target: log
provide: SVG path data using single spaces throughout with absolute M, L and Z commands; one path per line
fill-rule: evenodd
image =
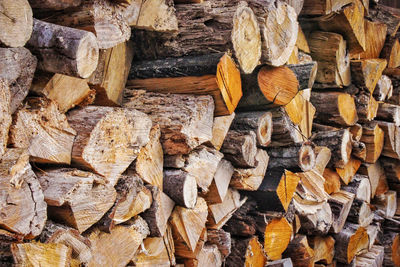
M 11 95 L 10 88 L 6 80 L 2 78 L 0 78 L 0 125 L 2 125 L 1 129 L 0 130 L 0 157 L 5 153 L 9 137 L 9 129 L 11 125 L 12 121 L 10 106 L 11 100 Z
M 343 7 L 348 4 L 352 2 L 351 0 L 336 0 L 332 1 L 320 0 L 305 0 L 300 15 L 323 15 L 330 14 L 330 13 L 338 11 Z
M 348 129 L 343 129 L 341 130 L 334 131 L 320 132 L 316 133 L 312 139 L 312 142 L 319 146 L 324 146 L 328 147 L 331 151 L 332 155 L 331 160 L 329 164 L 339 168 L 343 168 L 347 163 L 350 159 L 350 156 L 352 148 L 351 141 L 351 137 L 350 133 Z
M 41 163 L 64 164 L 71 164 L 71 154 L 76 132 L 69 124 L 65 115 L 59 112 L 56 103 L 48 99 L 35 97 L 27 99 L 25 105 L 14 114 L 13 123 L 10 129 L 9 141 L 9 145 L 16 148 L 26 148 L 33 162 Z
M 398 266 L 400 263 L 400 256 L 398 251 L 400 238 L 399 234 L 394 232 L 388 231 L 381 236 L 379 243 L 384 247 L 384 259 L 383 266 Z
M 355 198 L 352 205 L 348 216 L 347 221 L 358 225 L 361 227 L 366 227 L 371 224 L 372 221 L 374 216 L 368 203 L 364 201 Z
M 304 143 L 299 143 L 294 145 L 286 147 L 282 147 L 268 148 L 267 151 L 270 158 L 268 166 L 271 168 L 275 168 L 282 167 L 294 171 L 301 170 L 305 172 L 310 170 L 314 168 L 316 160 L 316 157 L 312 146 Z
M 243 168 L 250 168 L 256 166 L 256 161 L 255 157 L 257 152 L 256 141 L 256 136 L 254 132 L 250 130 L 246 135 L 246 133 L 230 130 L 227 135 L 221 148 L 221 152 L 225 154 L 224 155 L 227 160 L 231 161 L 234 167 Z
M 293 266 L 297 266 L 300 267 L 304 266 L 305 267 L 314 265 L 314 259 L 315 255 L 314 251 L 309 245 L 307 239 L 305 235 L 296 235 L 295 237 L 290 243 L 286 251 L 284 252 L 282 256 L 285 257 L 289 257 L 295 259 L 296 259 Z
M 398 160 L 390 158 L 382 157 L 380 161 L 379 161 L 381 164 L 384 170 L 389 184 L 395 184 L 400 182 L 400 166 Z
M 368 176 L 371 186 L 371 200 L 375 195 L 378 187 L 379 181 L 379 180 L 384 179 L 386 179 L 385 172 L 380 162 L 381 161 L 377 161 L 373 164 L 362 164 L 359 170 L 359 173 Z
M 169 57 L 180 57 L 186 55 L 203 55 L 211 52 L 225 52 L 231 48 L 242 70 L 246 73 L 251 73 L 258 64 L 261 56 L 261 38 L 256 16 L 250 8 L 243 2 L 237 5 L 238 1 L 225 1 L 221 2 L 207 2 L 203 4 L 184 4 L 175 6 L 178 23 L 178 31 L 171 36 L 171 34 L 157 34 L 152 32 L 140 31 L 133 32 L 133 38 L 136 42 L 135 54 L 140 59 L 153 59 Z M 217 25 L 223 25 L 223 27 L 217 27 Z M 219 39 L 214 37 L 219 35 Z
M 72 164 L 79 167 L 93 171 L 106 177 L 111 184 L 115 184 L 118 178 L 138 155 L 140 148 L 144 146 L 149 140 L 149 136 L 151 125 L 151 120 L 144 113 L 131 109 L 127 109 L 107 107 L 89 106 L 73 110 L 68 113 L 67 119 L 72 128 L 76 129 L 77 135 L 72 150 Z
M 39 96 L 43 96 L 53 101 L 57 104 L 58 108 L 61 113 L 64 113 L 76 106 L 82 106 L 94 103 L 95 91 L 90 89 L 89 85 L 87 83 L 84 79 L 73 77 L 57 73 L 53 75 L 49 73 L 41 73 L 37 71 L 32 83 L 31 89 L 30 90 Z
M 336 239 L 335 246 L 335 259 L 340 262 L 349 264 L 353 260 L 355 256 L 367 251 L 368 251 L 368 235 L 365 228 L 357 225 L 356 224 L 346 223 L 343 229 L 338 233 L 334 235 L 335 241 Z
M 29 155 L 25 149 L 8 149 L 2 157 L 0 163 L 0 174 L 2 178 L 0 186 L 0 195 L 3 202 L 2 213 L 4 214 L 0 221 L 1 227 L 19 235 L 27 239 L 31 239 L 37 236 L 41 233 L 47 218 L 47 206 L 44 201 L 44 197 L 39 183 L 29 163 Z M 8 199 L 13 201 L 6 201 Z
M 365 37 L 366 42 L 365 51 L 357 55 L 362 59 L 374 59 L 379 58 L 381 52 L 384 46 L 386 38 L 387 30 L 387 25 L 383 22 L 375 21 L 371 21 L 367 19 L 364 19 L 364 23 Z
M 167 229 L 167 222 L 174 208 L 175 204 L 172 199 L 171 199 L 157 187 L 148 185 L 147 188 L 151 191 L 152 195 L 153 201 L 149 209 L 140 215 L 146 220 L 150 230 L 150 237 L 163 237 Z
M 163 148 L 165 154 L 173 155 L 178 154 L 188 154 L 194 148 L 203 143 L 211 140 L 212 136 L 213 112 L 213 102 L 211 96 L 171 95 L 168 97 L 162 94 L 153 93 L 149 92 L 132 90 L 125 90 L 125 94 L 123 107 L 128 108 L 133 108 L 149 115 L 154 124 L 159 124 L 161 131 L 161 141 Z
M 232 176 L 235 170 L 231 163 L 224 159 L 220 160 L 212 182 L 208 189 L 210 190 L 203 196 L 207 203 L 212 204 L 222 203 L 228 191 L 228 188 L 230 184 Z
M 3 30 L 0 34 L 0 43 L 2 46 L 15 47 L 23 47 L 29 39 L 31 35 L 32 31 L 33 17 L 32 10 L 27 0 L 22 0 L 14 1 L 6 0 L 2 2 L 1 14 L 2 12 L 2 18 L 0 24 Z
M 359 122 L 366 123 L 373 120 L 376 116 L 379 105 L 379 104 L 369 93 L 365 92 L 361 92 L 360 94 L 355 97 L 355 101 Z
M 230 115 L 235 109 L 241 98 L 242 94 L 240 73 L 231 57 L 226 53 L 218 53 L 196 57 L 191 56 L 180 58 L 173 58 L 162 60 L 144 61 L 135 63 L 132 67 L 127 87 L 131 89 L 141 89 L 154 92 L 168 94 L 168 93 L 179 94 L 212 95 L 215 103 L 215 115 L 218 116 Z M 157 68 L 153 69 L 155 65 Z
M 9 86 L 11 95 L 11 101 L 10 105 L 11 113 L 14 113 L 28 94 L 32 81 L 36 67 L 37 63 L 37 59 L 30 53 L 28 49 L 24 48 L 0 48 L 0 78 L 5 79 L 8 86 Z
M 251 237 L 256 234 L 256 218 L 253 213 L 257 206 L 257 201 L 252 198 L 248 196 L 248 200 L 233 214 L 231 219 L 226 223 L 223 229 L 228 232 L 233 236 L 241 237 L 242 238 L 246 238 Z
M 91 232 L 87 236 L 91 243 L 92 247 L 92 252 L 94 256 L 89 263 L 88 266 L 99 266 L 103 265 L 110 266 L 126 266 L 131 261 L 142 243 L 143 239 L 147 237 L 149 233 L 149 228 L 145 221 L 139 216 L 125 224 L 116 226 L 110 233 L 103 232 L 96 228 Z M 117 244 L 124 244 L 121 246 L 115 245 Z
M 211 145 L 217 150 L 221 150 L 220 149 L 228 132 L 232 122 L 237 114 L 233 113 L 230 115 L 224 116 L 214 117 L 214 120 L 212 130 L 212 137 L 210 141 Z
M 94 33 L 96 37 L 99 49 L 108 49 L 126 41 L 131 37 L 131 30 L 122 13 L 121 9 L 116 5 L 108 1 L 102 0 L 89 0 L 83 2 L 79 7 L 62 10 L 56 12 L 52 11 L 52 16 L 49 16 L 47 10 L 36 14 L 37 18 L 42 19 L 47 22 L 68 27 L 80 29 Z
M 379 106 L 377 113 L 376 119 L 379 120 L 381 120 L 389 122 L 393 122 L 396 126 L 400 126 L 400 106 L 386 103 L 380 103 Z
M 207 230 L 205 227 L 201 232 L 199 239 L 193 252 L 188 246 L 187 246 L 178 239 L 178 241 L 176 241 L 174 236 L 173 242 L 174 240 L 175 245 L 174 245 L 176 249 L 175 254 L 177 258 L 177 261 L 190 266 L 197 266 L 197 258 L 201 251 L 204 247 L 206 243 L 207 237 Z
M 217 245 L 205 244 L 204 246 L 199 252 L 196 256 L 196 259 L 193 259 L 185 260 L 184 263 L 185 266 L 215 266 L 219 267 L 222 266 L 222 261 L 220 252 L 218 249 Z
M 375 267 L 382 266 L 384 258 L 384 248 L 381 246 L 374 245 L 369 251 L 362 254 L 358 256 L 356 256 L 355 261 L 357 266 L 373 266 Z
M 293 144 L 303 142 L 303 137 L 300 131 L 298 126 L 294 125 L 284 108 L 278 108 L 271 110 L 273 126 L 271 140 L 269 147 L 284 146 L 292 145 Z
M 315 236 L 311 238 L 309 243 L 311 247 L 314 251 L 314 262 L 321 262 L 325 264 L 330 264 L 334 261 L 333 260 L 335 252 L 334 247 L 335 243 L 335 239 L 331 236 Z
M 293 267 L 293 264 L 291 259 L 290 258 L 287 258 L 283 259 L 270 262 L 268 262 L 266 266 L 271 267 Z
M 365 126 L 363 128 L 363 133 L 362 137 L 360 141 L 366 144 L 367 154 L 365 161 L 367 163 L 371 163 L 371 164 L 376 162 L 381 154 L 384 144 L 384 133 L 382 129 L 376 124 L 375 125 Z
M 269 157 L 266 151 L 258 148 L 255 158 L 257 162 L 255 168 L 240 169 L 242 168 L 235 168 L 233 174 L 232 178 L 230 182 L 230 186 L 236 189 L 241 190 L 255 191 L 259 188 L 263 180 L 266 173 L 269 162 Z
M 197 187 L 196 180 L 195 176 L 194 176 L 189 173 L 179 170 L 165 170 L 163 177 L 163 191 L 178 205 L 189 209 L 194 208 L 197 200 Z
M 77 7 L 81 4 L 82 0 L 65 0 L 61 1 L 53 0 L 28 0 L 31 7 L 35 9 L 39 9 L 58 10 L 62 10 L 68 8 Z
M 15 264 L 21 266 L 68 266 L 70 261 L 71 253 L 71 249 L 66 246 L 62 244 L 58 244 L 54 243 L 45 244 L 38 242 L 34 242 L 30 243 L 21 243 L 19 244 L 15 243 L 11 245 L 11 249 L 13 253 L 13 256 Z
M 386 40 L 382 49 L 380 56 L 381 58 L 386 59 L 387 63 L 388 68 L 397 68 L 400 64 L 400 46 L 399 35 L 397 34 L 394 36 L 387 36 Z
M 372 95 L 377 83 L 381 77 L 382 74 L 387 65 L 387 61 L 383 59 L 363 59 L 359 60 L 352 60 L 350 66 L 351 64 L 351 69 L 353 82 L 362 87 L 366 88 Z
M 263 111 L 259 111 L 255 112 L 238 112 L 232 122 L 230 129 L 237 131 L 254 131 L 256 134 L 257 147 L 267 147 L 271 141 L 271 139 L 273 128 L 272 117 L 272 113 Z
M 359 142 L 355 141 L 356 142 L 352 142 L 352 155 L 357 158 L 363 161 L 365 161 L 366 157 L 366 146 L 363 142 Z
M 314 105 L 317 110 L 316 117 L 316 121 L 326 123 L 330 123 L 336 125 L 351 126 L 355 124 L 358 119 L 356 107 L 354 99 L 351 95 L 345 93 L 337 92 L 312 92 L 310 101 Z
M 318 69 L 315 81 L 321 85 L 316 84 L 315 87 L 320 87 L 326 84 L 332 87 L 337 87 L 348 86 L 351 82 L 350 63 L 348 54 L 346 52 L 346 42 L 341 35 L 335 33 L 316 31 L 311 33 L 308 39 L 313 60 L 316 60 L 318 64 Z
M 398 159 L 400 156 L 400 140 L 399 142 L 400 134 L 399 127 L 395 125 L 395 123 L 386 122 L 380 121 L 376 121 L 380 128 L 383 130 L 384 134 L 384 144 L 383 146 L 382 155 L 393 158 Z
M 120 106 L 122 103 L 123 92 L 127 80 L 133 56 L 133 48 L 131 42 L 123 42 L 111 48 L 102 50 L 99 51 L 97 68 L 93 72 L 88 78 L 88 83 L 91 89 L 96 91 L 95 105 L 116 106 Z
M 224 259 L 230 255 L 232 247 L 231 237 L 230 233 L 225 231 L 222 229 L 217 230 L 213 229 L 208 229 L 207 232 L 207 243 L 217 245 L 219 250 L 220 251 L 223 258 Z
M 338 233 L 342 231 L 342 229 L 344 226 L 350 210 L 354 199 L 355 195 L 346 191 L 342 190 L 338 192 L 331 195 L 331 197 L 328 201 L 328 202 L 331 207 L 333 218 L 333 223 L 331 228 L 330 231 L 334 233 Z
M 340 177 L 337 172 L 331 169 L 327 168 L 326 168 L 323 173 L 323 177 L 325 178 L 324 188 L 326 193 L 330 194 L 335 193 L 340 191 L 341 187 L 341 181 Z
M 379 229 L 380 229 L 380 225 L 374 223 L 367 226 L 367 233 L 369 237 L 369 250 L 371 251 L 374 245 L 377 238 Z M 374 217 L 375 219 L 375 214 Z
M 369 11 L 369 13 L 368 18 L 374 21 L 384 22 L 387 26 L 387 35 L 392 36 L 394 36 L 397 32 L 400 26 L 400 17 L 393 12 L 394 11 L 389 8 L 391 7 L 387 7 L 382 4 L 379 3 L 375 5 Z
M 346 185 L 341 187 L 342 190 L 346 191 L 355 195 L 355 199 L 361 200 L 370 203 L 371 197 L 371 185 L 367 175 L 356 174 L 352 180 L 351 182 Z
M 383 74 L 377 83 L 373 95 L 377 101 L 385 101 L 386 99 L 390 99 L 392 95 L 393 87 L 391 79 L 387 76 Z
M 383 194 L 379 195 L 376 196 L 372 202 L 376 208 L 382 210 L 384 214 L 385 218 L 392 218 L 395 214 L 396 213 L 397 205 L 396 198 L 397 200 L 397 195 L 396 191 L 389 190 L 389 191 Z
M 227 266 L 260 266 L 260 267 L 265 265 L 267 260 L 262 248 L 262 246 L 258 240 L 256 236 L 244 239 L 235 238 L 237 239 L 232 239 L 232 250 L 231 254 L 227 257 L 225 262 Z
M 329 195 L 325 192 L 324 188 L 325 184 L 325 180 L 323 176 L 314 171 L 307 171 L 309 172 L 296 173 L 301 179 L 296 190 L 296 194 L 303 200 L 307 200 L 304 202 L 309 204 L 326 202 L 329 198 Z M 300 199 L 297 199 L 298 202 L 301 202 Z
M 329 148 L 327 147 L 321 146 L 317 146 L 314 148 L 315 158 L 315 163 L 314 170 L 318 173 L 322 175 L 331 158 L 331 152 Z
M 336 168 L 336 171 L 345 185 L 349 184 L 352 180 L 354 175 L 355 175 L 359 168 L 361 164 L 361 161 L 351 157 L 347 164 L 343 167 L 345 168 Z
M 297 64 L 293 64 L 287 65 L 295 74 L 298 80 L 299 84 L 299 89 L 302 90 L 310 88 L 312 88 L 316 79 L 317 72 L 318 68 L 318 64 L 315 60 L 310 62 L 301 63 Z

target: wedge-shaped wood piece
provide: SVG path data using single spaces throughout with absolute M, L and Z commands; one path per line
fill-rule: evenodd
M 228 188 L 230 184 L 233 173 L 234 174 L 235 170 L 231 163 L 223 158 L 219 163 L 212 182 L 208 189 L 208 192 L 203 196 L 205 200 L 209 203 L 215 204 L 223 202 L 228 192 Z M 256 160 L 260 159 L 256 155 Z M 263 165 L 266 162 L 262 162 Z
M 335 241 L 336 239 L 335 246 L 335 259 L 339 262 L 347 264 L 351 263 L 355 256 L 362 253 L 367 252 L 369 243 L 368 240 L 368 235 L 365 228 L 355 224 L 350 223 L 346 223 L 343 228 L 340 232 L 334 235 Z
M 361 200 L 366 202 L 369 203 L 371 199 L 371 185 L 368 176 L 360 174 L 355 174 L 351 182 L 350 182 L 346 185 L 341 187 L 342 190 L 346 191 L 355 195 L 355 199 Z
M 373 164 L 362 164 L 359 170 L 359 173 L 368 176 L 371 186 L 371 200 L 375 195 L 378 187 L 379 181 L 379 180 L 384 179 L 386 179 L 385 171 L 380 162 L 381 161 L 377 161 Z
M 255 167 L 256 163 L 255 157 L 257 152 L 256 139 L 256 135 L 253 131 L 245 132 L 241 132 L 230 130 L 227 135 L 221 148 L 221 152 L 223 153 L 226 159 L 232 162 L 233 166 L 240 168 L 244 168 Z
M 386 75 L 382 75 L 377 84 L 374 91 L 373 95 L 377 101 L 386 101 L 384 100 L 389 99 L 392 97 L 393 89 L 393 85 L 391 79 Z
M 122 105 L 126 108 L 133 108 L 145 113 L 150 117 L 154 124 L 159 124 L 161 131 L 161 142 L 163 146 L 164 153 L 169 155 L 180 154 L 187 154 L 193 149 L 201 144 L 211 140 L 212 136 L 213 116 L 214 107 L 211 96 L 204 96 L 182 95 L 174 94 L 167 97 L 163 94 L 141 91 L 143 90 L 125 90 L 124 104 Z
M 269 157 L 266 151 L 258 148 L 257 153 L 255 158 L 257 162 L 255 168 L 249 168 L 243 169 L 239 168 L 235 168 L 232 178 L 230 182 L 230 186 L 234 188 L 239 190 L 243 190 L 254 191 L 258 189 L 262 182 L 266 173 L 269 162 Z
M 65 115 L 59 112 L 58 108 L 56 103 L 46 98 L 33 97 L 27 99 L 25 105 L 15 113 L 13 120 L 13 124 L 10 130 L 9 144 L 13 147 L 20 148 L 27 148 L 32 161 L 40 163 L 67 164 L 71 164 L 71 155 L 76 132 L 69 124 Z
M 9 137 L 9 129 L 11 125 L 12 121 L 10 105 L 11 101 L 11 95 L 10 88 L 7 81 L 5 79 L 1 78 L 0 79 L 0 125 L 2 125 L 1 129 L 0 130 L 0 157 L 4 154 L 6 149 Z
M 306 235 L 296 235 L 293 240 L 292 240 L 288 246 L 287 250 L 283 253 L 283 257 L 289 257 L 293 259 L 296 259 L 293 266 L 305 267 L 308 266 L 313 266 L 315 254 L 313 249 L 309 246 Z
M 16 243 L 12 244 L 12 249 L 14 261 L 16 265 L 23 266 L 68 266 L 70 262 L 71 252 L 71 248 L 70 248 L 63 244 L 55 243 L 49 243 L 45 244 L 38 242 L 33 242 L 31 243 Z
M 347 221 L 358 225 L 362 227 L 366 227 L 370 225 L 372 223 L 374 215 L 371 210 L 369 203 L 366 202 L 362 200 L 360 200 L 356 198 L 354 200 L 348 216 Z
M 329 168 L 326 168 L 323 173 L 323 177 L 325 178 L 324 188 L 327 193 L 330 194 L 335 193 L 340 191 L 341 187 L 341 179 L 337 172 L 336 171 Z
M 376 116 L 379 106 L 379 104 L 371 94 L 366 92 L 362 92 L 355 97 L 355 101 L 358 117 L 358 122 L 365 123 L 372 121 Z
M 81 233 L 86 230 L 95 223 L 106 213 L 108 209 L 112 207 L 116 198 L 116 192 L 113 186 L 107 185 L 102 177 L 91 173 L 74 169 L 65 168 L 61 169 L 51 169 L 44 171 L 39 170 L 37 173 L 41 186 L 43 189 L 44 198 L 48 205 L 49 212 L 53 220 L 61 222 L 76 229 Z
M 396 36 L 389 36 L 387 37 L 380 55 L 380 57 L 387 60 L 387 64 L 388 68 L 397 68 L 400 64 L 400 47 L 399 34 L 394 35 Z
M 358 55 L 361 59 L 374 59 L 379 58 L 385 43 L 387 32 L 387 26 L 384 21 L 371 21 L 367 19 L 364 19 L 364 26 L 366 43 L 365 52 L 363 52 Z
M 256 224 L 256 217 L 254 216 L 254 212 L 257 208 L 257 202 L 253 198 L 249 197 L 247 201 L 233 214 L 231 219 L 224 225 L 224 230 L 228 232 L 233 236 L 246 237 L 250 237 L 256 234 L 257 229 Z
M 268 165 L 269 168 L 275 168 L 282 167 L 289 170 L 295 171 L 300 170 L 305 172 L 313 169 L 315 165 L 315 154 L 312 146 L 303 143 L 298 143 L 293 145 L 284 147 L 280 147 L 268 148 L 267 151 L 270 158 Z
M 320 87 L 326 85 L 336 87 L 348 86 L 351 82 L 351 77 L 349 56 L 346 51 L 346 42 L 340 34 L 328 32 L 316 31 L 311 33 L 308 39 L 312 58 L 318 62 L 318 69 L 315 82 L 323 85 L 316 84 L 315 86 Z
M 346 191 L 342 190 L 338 192 L 331 195 L 331 197 L 328 201 L 328 202 L 331 207 L 333 218 L 334 220 L 331 228 L 330 231 L 334 233 L 338 233 L 342 231 L 342 229 L 344 226 L 350 210 L 354 199 L 355 195 Z
M 197 200 L 197 185 L 195 176 L 187 172 L 180 170 L 168 170 L 168 169 L 164 171 L 163 186 L 163 191 L 178 205 L 189 209 L 194 208 Z
M 87 238 L 91 241 L 93 255 L 94 255 L 88 265 L 92 267 L 101 265 L 112 266 L 125 266 L 132 260 L 143 241 L 149 234 L 149 228 L 145 221 L 140 217 L 138 216 L 125 224 L 116 226 L 110 233 L 103 232 L 96 228 L 91 232 L 87 234 Z M 122 244 L 124 245 L 117 245 Z
M 232 239 L 232 251 L 230 255 L 226 259 L 226 266 L 256 266 L 258 267 L 265 266 L 267 259 L 264 253 L 262 246 L 258 240 L 256 236 L 245 239 Z
M 345 168 L 336 168 L 336 171 L 340 177 L 344 184 L 345 182 L 346 186 L 348 183 L 352 181 L 353 177 L 357 172 L 361 164 L 361 161 L 351 157 L 347 164 L 343 167 Z
M 376 119 L 394 123 L 396 126 L 400 126 L 400 106 L 386 103 L 380 103 L 379 106 L 377 113 Z
M 215 149 L 220 150 L 220 149 L 229 130 L 232 122 L 236 115 L 237 114 L 233 113 L 231 115 L 215 117 L 214 118 L 212 129 L 212 137 L 210 141 L 210 142 Z
M 368 125 L 363 127 L 363 133 L 362 137 L 360 141 L 366 144 L 367 151 L 367 155 L 365 161 L 367 163 L 375 163 L 378 159 L 383 149 L 384 143 L 384 132 L 377 124 L 373 125 Z
M 331 158 L 331 151 L 328 147 L 322 146 L 316 146 L 314 149 L 315 157 L 315 161 L 316 161 L 315 165 L 314 170 L 315 171 L 320 174 L 323 175 L 324 172 Z
M 11 113 L 14 113 L 28 94 L 37 65 L 37 61 L 36 57 L 32 55 L 28 49 L 20 47 L 22 48 L 0 48 L 0 78 L 4 79 L 9 87 L 12 96 L 10 105 Z
M 0 225 L 4 228 L 23 237 L 31 239 L 41 233 L 47 218 L 47 207 L 40 184 L 29 163 L 29 154 L 23 149 L 8 149 L 2 157 L 0 163 L 0 196 L 3 201 L 3 205 L 0 211 L 4 214 L 0 221 Z
M 76 130 L 77 134 L 72 150 L 72 161 L 73 165 L 93 171 L 106 177 L 110 183 L 114 185 L 117 181 L 119 175 L 123 173 L 126 169 L 138 155 L 141 147 L 147 144 L 152 123 L 149 117 L 138 110 L 107 107 L 89 106 L 72 110 L 67 116 L 69 124 Z
M 332 236 L 315 236 L 311 238 L 310 239 L 310 245 L 312 249 L 313 247 L 314 253 L 314 262 L 321 262 L 327 264 L 331 264 L 333 261 L 334 256 L 335 252 L 334 248 L 335 240 Z
M 304 4 L 302 9 L 300 15 L 324 15 L 329 14 L 333 12 L 339 11 L 342 7 L 352 2 L 351 0 L 332 0 L 334 1 L 328 0 L 304 0 Z
M 299 84 L 299 89 L 302 90 L 310 88 L 312 88 L 316 79 L 317 72 L 318 68 L 318 65 L 316 61 L 313 61 L 309 62 L 294 64 L 287 65 L 295 74 L 298 80 Z
M 384 59 L 362 59 L 360 60 L 351 60 L 351 66 L 352 76 L 353 82 L 360 86 L 364 87 L 372 94 L 375 88 L 377 83 L 381 77 L 382 74 L 387 65 L 387 61 Z
M 355 261 L 356 265 L 359 266 L 382 266 L 384 258 L 384 247 L 376 245 L 374 245 L 369 251 L 356 256 Z
M 50 0 L 29 0 L 29 4 L 30 4 L 32 8 L 40 9 L 59 10 L 60 10 L 72 7 L 76 7 L 80 5 L 82 1 L 80 0 L 68 0 L 64 1 Z
M 400 241 L 400 234 L 395 232 L 390 231 L 386 231 L 380 238 L 379 242 L 384 248 L 384 257 L 383 266 L 393 266 L 400 265 L 400 255 L 399 251 Z
M 299 143 L 303 141 L 303 137 L 298 126 L 294 124 L 284 108 L 280 107 L 272 110 L 271 109 L 273 126 L 271 138 L 271 142 L 270 147 L 283 146 L 287 146 L 295 143 Z
M 372 6 L 374 7 L 369 10 L 369 13 L 368 18 L 372 20 L 373 21 L 378 21 L 383 22 L 387 25 L 388 29 L 387 34 L 391 36 L 395 36 L 400 26 L 400 18 L 391 8 L 384 5 L 380 3 L 377 4 Z
M 396 159 L 400 159 L 400 128 L 393 123 L 380 121 L 376 121 L 380 128 L 383 130 L 384 134 L 384 143 L 382 153 L 382 155 Z
M 376 207 L 384 212 L 385 218 L 391 218 L 395 215 L 397 207 L 397 201 L 396 203 L 397 195 L 396 191 L 389 190 L 389 191 L 381 195 L 378 195 L 374 198 L 373 203 Z
M 194 265 L 195 267 L 196 265 L 198 256 L 204 247 L 206 243 L 207 237 L 207 230 L 205 227 L 202 231 L 198 241 L 194 250 L 193 252 L 189 247 L 184 244 L 183 245 L 180 243 L 176 242 L 175 238 L 174 236 L 175 250 L 175 256 L 177 257 L 177 261 L 184 262 L 182 263 L 187 264 L 190 266 Z
M 219 250 L 220 250 L 222 257 L 225 258 L 230 255 L 232 247 L 231 236 L 231 234 L 221 229 L 217 230 L 211 229 L 207 231 L 207 243 L 213 244 L 217 245 Z
M 200 251 L 196 254 L 195 258 L 191 259 L 185 259 L 184 262 L 184 266 L 218 266 L 218 267 L 222 266 L 222 257 L 220 252 L 218 249 L 217 245 L 209 244 L 206 243 Z
M 179 94 L 212 95 L 215 103 L 215 115 L 218 116 L 230 115 L 234 111 L 242 96 L 241 82 L 240 73 L 231 57 L 226 53 L 217 53 L 213 54 L 195 57 L 174 58 L 162 60 L 146 61 L 133 63 L 127 87 L 131 89 L 141 89 L 154 92 L 168 94 L 168 93 Z

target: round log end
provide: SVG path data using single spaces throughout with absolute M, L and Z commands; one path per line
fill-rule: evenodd
M 371 197 L 371 185 L 368 178 L 364 179 L 361 179 L 357 190 L 356 195 L 358 199 L 363 200 L 368 203 L 370 203 Z
M 253 12 L 247 5 L 244 1 L 241 1 L 235 14 L 233 19 L 232 40 L 233 47 L 236 57 L 243 72 L 248 74 L 252 72 L 256 67 L 259 63 L 261 56 L 261 37 L 257 19 Z
M 313 149 L 311 145 L 304 145 L 300 148 L 298 156 L 299 167 L 302 169 L 300 170 L 304 171 L 304 172 L 312 170 L 314 168 L 316 161 L 316 157 Z
M 273 220 L 266 226 L 265 231 L 264 250 L 270 260 L 276 260 L 280 259 L 282 254 L 286 249 L 290 242 L 293 231 L 291 224 L 287 220 L 286 218 L 278 218 Z
M 343 93 L 338 96 L 338 107 L 340 115 L 346 125 L 349 126 L 355 125 L 358 119 L 357 112 L 357 111 L 354 99 L 351 95 Z
M 279 67 L 263 66 L 260 70 L 257 77 L 259 86 L 263 94 L 268 101 L 276 105 L 285 105 L 289 103 L 296 95 L 298 91 L 299 85 L 298 81 L 295 75 L 292 70 L 287 67 Z
M 271 141 L 273 127 L 272 114 L 271 112 L 266 112 L 260 117 L 259 122 L 259 126 L 256 133 L 258 144 L 266 147 Z
M 99 56 L 99 50 L 96 38 L 94 34 L 90 32 L 88 32 L 85 37 L 81 39 L 78 49 L 77 54 L 77 69 L 78 75 L 82 78 L 87 78 L 96 70 L 98 62 Z
M 190 175 L 187 175 L 186 178 L 185 182 L 183 186 L 183 198 L 185 207 L 188 208 L 192 209 L 195 207 L 197 199 L 197 193 L 198 193 L 196 180 L 194 176 Z
M 345 130 L 343 134 L 341 146 L 341 158 L 343 162 L 343 164 L 346 164 L 350 159 L 351 154 L 352 150 L 352 146 L 351 135 L 349 130 Z
M 6 46 L 11 47 L 23 47 L 30 38 L 32 33 L 33 27 L 33 15 L 32 10 L 27 0 L 1 0 L 0 25 L 0 42 Z
M 255 166 L 256 162 L 255 155 L 256 157 L 257 151 L 256 140 L 256 136 L 254 132 L 252 131 L 250 131 L 248 135 L 245 136 L 245 140 L 243 144 L 242 145 L 243 157 L 245 162 L 250 166 Z

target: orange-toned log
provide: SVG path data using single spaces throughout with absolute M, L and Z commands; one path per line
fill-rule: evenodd
M 360 141 L 366 144 L 367 152 L 365 162 L 370 163 L 375 163 L 381 154 L 384 144 L 384 131 L 376 124 L 374 125 L 370 125 L 364 126 L 363 130 L 363 134 L 361 139 Z
M 261 245 L 256 236 L 245 239 L 232 239 L 232 251 L 230 255 L 226 259 L 226 266 L 247 266 L 260 267 L 264 267 L 267 260 Z
M 384 59 L 362 59 L 360 60 L 351 60 L 351 66 L 352 76 L 353 82 L 360 86 L 364 87 L 372 94 L 374 90 L 377 83 L 381 77 L 382 74 L 387 65 L 387 61 Z
M 354 175 L 355 175 L 361 164 L 361 161 L 352 157 L 351 157 L 349 161 L 344 167 L 345 168 L 336 168 L 336 171 L 340 177 L 344 184 L 345 182 L 346 186 L 352 179 Z
M 323 174 L 323 176 L 325 179 L 324 187 L 325 191 L 329 194 L 335 193 L 340 191 L 341 182 L 339 181 L 341 180 L 340 177 L 337 172 L 331 169 L 326 168 Z
M 321 262 L 325 264 L 331 264 L 333 261 L 333 259 L 335 252 L 334 248 L 335 240 L 332 236 L 314 236 L 309 239 L 310 245 L 313 248 L 314 252 L 314 262 Z
M 315 255 L 314 250 L 310 247 L 308 243 L 307 238 L 305 235 L 297 235 L 291 242 L 288 247 L 286 251 L 283 254 L 284 257 L 289 257 L 293 259 L 294 260 L 293 265 L 293 266 L 298 267 L 310 267 L 314 266 L 314 259 Z
M 366 59 L 379 58 L 379 56 L 385 43 L 387 30 L 387 26 L 384 22 L 378 21 L 374 22 L 364 18 L 364 25 L 366 40 L 366 44 L 365 51 L 357 55 L 362 59 Z

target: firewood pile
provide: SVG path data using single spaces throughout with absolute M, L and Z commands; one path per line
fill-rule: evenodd
M 400 187 L 400 12 L 371 0 L 64 0 L 0 0 L 0 266 L 234 266 L 300 266 L 400 266 L 400 210 L 397 206 Z

